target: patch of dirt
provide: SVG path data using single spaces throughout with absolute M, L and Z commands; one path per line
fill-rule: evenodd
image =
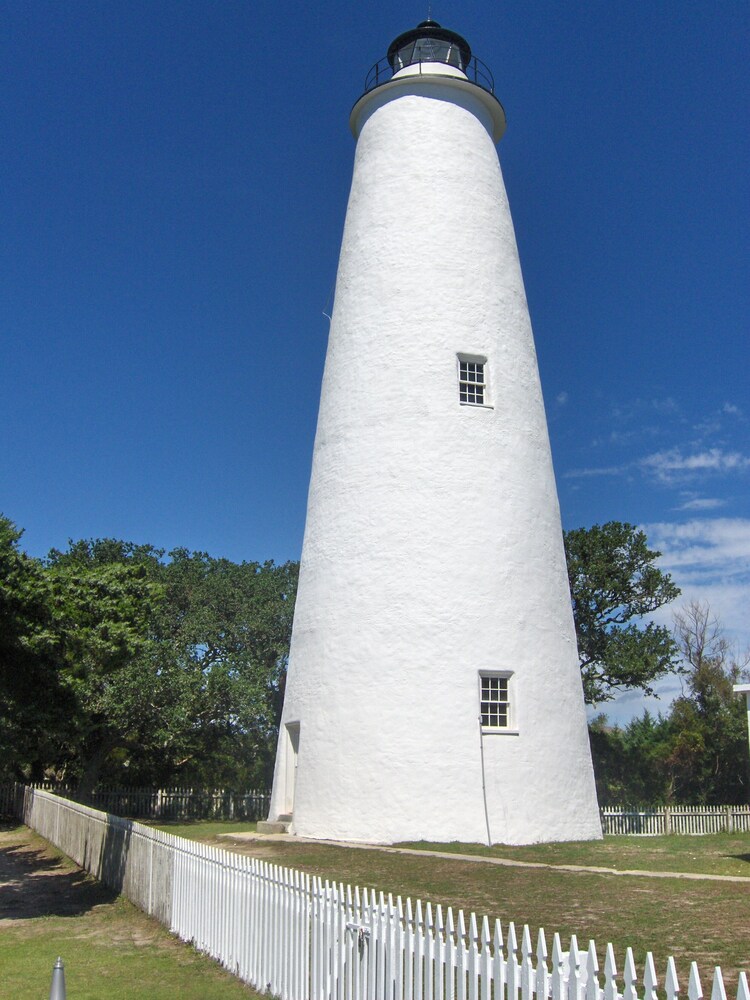
M 257 859 L 278 863 L 279 857 L 278 847 L 274 844 L 262 844 L 256 841 L 236 840 L 224 836 L 220 838 L 206 839 L 205 842 L 234 853 L 241 854 L 248 854 Z
M 110 903 L 116 899 L 116 895 L 52 850 L 39 838 L 29 838 L 25 830 L 0 830 L 0 928 L 44 916 L 75 916 Z

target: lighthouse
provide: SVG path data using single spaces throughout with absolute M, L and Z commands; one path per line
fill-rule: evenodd
M 535 350 L 511 216 L 496 149 L 507 123 L 490 74 L 463 37 L 429 19 L 396 38 L 371 72 L 349 118 L 357 149 L 339 262 L 316 434 L 299 583 L 269 819 L 304 837 L 379 843 L 420 840 L 518 844 L 601 837 L 555 483 Z

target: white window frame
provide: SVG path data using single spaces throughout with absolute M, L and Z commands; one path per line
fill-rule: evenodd
M 459 392 L 459 405 L 464 406 L 492 409 L 490 390 L 488 358 L 483 355 L 464 353 L 458 353 L 456 357 L 456 368 Z M 482 366 L 482 383 L 462 377 L 461 366 L 469 364 Z M 481 386 L 483 398 L 481 402 L 461 399 L 464 386 Z
M 483 671 L 478 671 L 479 718 L 482 734 L 518 735 L 517 720 L 517 709 L 514 676 L 512 671 Z M 484 704 L 504 704 L 507 708 L 505 725 L 493 725 L 485 724 L 483 708 Z M 484 699 L 483 680 L 491 681 L 497 679 L 507 681 L 506 690 L 506 700 L 502 701 L 498 699 Z

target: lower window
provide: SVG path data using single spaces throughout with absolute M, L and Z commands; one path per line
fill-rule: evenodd
M 510 689 L 511 673 L 480 673 L 480 715 L 482 728 L 489 730 L 506 730 L 511 728 L 511 708 Z

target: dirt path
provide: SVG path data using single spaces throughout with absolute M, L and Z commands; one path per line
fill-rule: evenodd
M 607 867 L 531 862 L 481 855 L 422 850 L 413 848 L 403 848 L 361 843 L 316 840 L 283 834 L 234 833 L 218 835 L 219 839 L 225 838 L 240 842 L 256 842 L 259 848 L 258 855 L 268 854 L 262 845 L 275 842 L 320 844 L 339 848 L 356 849 L 401 855 L 477 863 L 516 868 L 542 869 L 577 873 L 669 879 L 681 879 L 703 881 L 712 881 L 750 884 L 750 877 L 668 871 L 656 871 L 633 869 L 615 869 Z

